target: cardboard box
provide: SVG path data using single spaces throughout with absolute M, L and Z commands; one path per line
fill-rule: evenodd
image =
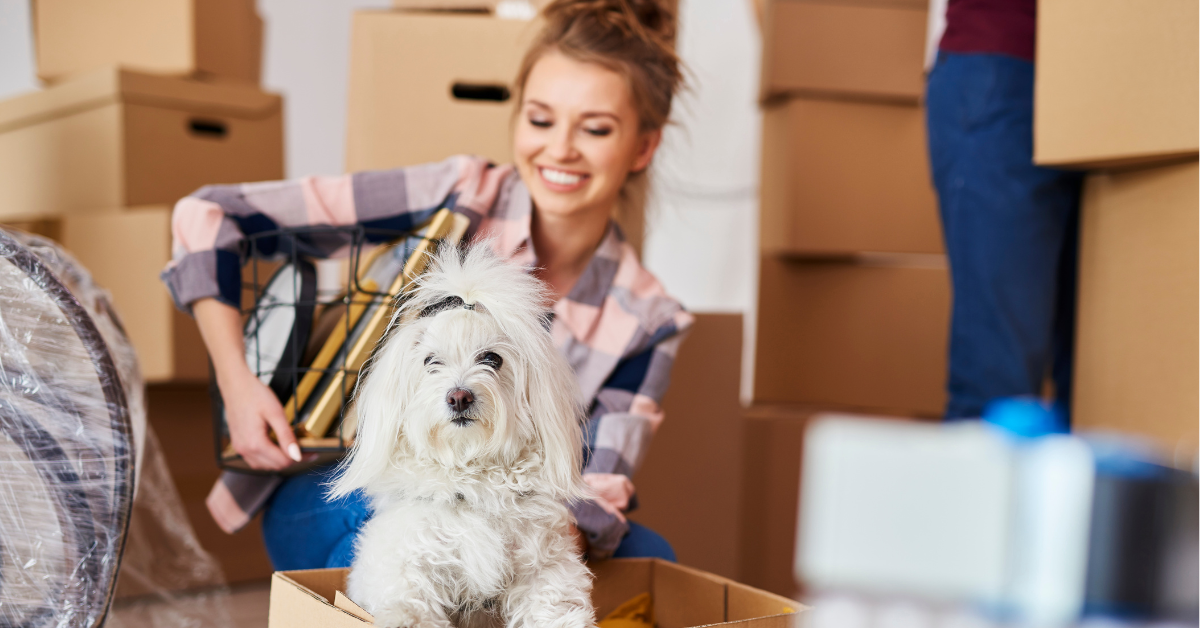
M 207 354 L 194 320 L 174 307 L 168 291 L 159 278 L 159 274 L 171 258 L 171 207 L 152 207 L 98 212 L 68 216 L 62 220 L 62 245 L 91 272 L 96 282 L 111 293 L 113 304 L 137 352 L 143 376 L 147 383 L 171 381 L 205 381 L 208 377 Z
M 754 396 L 755 404 L 810 404 L 890 413 L 940 416 L 945 401 L 946 357 L 950 309 L 950 280 L 943 256 L 864 256 L 851 260 L 795 260 L 766 255 L 761 258 Z
M 741 482 L 741 437 L 739 389 L 743 340 L 743 318 L 741 314 L 695 313 L 696 321 L 675 358 L 670 385 L 662 403 L 665 419 L 651 442 L 650 450 L 634 479 L 639 506 L 629 517 L 659 533 L 671 543 L 680 562 L 726 577 L 738 578 L 738 535 Z
M 916 103 L 924 94 L 924 62 L 927 13 L 926 3 L 918 0 L 812 2 L 808 0 L 772 0 L 767 2 L 764 29 L 761 95 L 763 100 L 784 95 L 822 94 Z
M 51 83 L 106 66 L 119 65 L 142 71 L 209 79 L 240 81 L 257 85 L 260 79 L 263 35 L 263 24 L 251 0 L 33 0 L 36 56 L 39 79 Z
M 1196 25 L 1200 16 L 1195 0 L 1160 0 L 1150 5 L 1134 0 L 1041 0 L 1038 5 L 1037 61 L 1034 126 L 1034 160 L 1037 164 L 1076 167 L 1114 166 L 1196 155 L 1200 145 L 1198 63 L 1200 52 Z
M 929 170 L 923 108 L 916 106 L 793 98 L 764 108 L 760 240 L 763 251 L 774 253 L 832 254 L 864 251 L 941 254 L 943 245 L 937 202 Z
M 282 103 L 280 97 L 247 85 L 211 84 L 108 68 L 45 89 L 0 102 L 0 220 L 60 215 L 103 208 L 169 204 L 207 184 L 278 179 L 283 177 Z
M 354 13 L 350 69 L 346 161 L 346 171 L 400 167 L 438 161 L 455 154 L 477 154 L 499 163 L 512 162 L 510 130 L 516 96 L 513 82 L 525 51 L 537 31 L 537 22 L 498 19 L 486 14 L 448 13 L 422 13 L 398 11 L 361 11 Z
M 1082 214 L 1074 392 L 1074 422 L 1077 427 L 1116 430 L 1155 437 L 1171 448 L 1178 444 L 1193 452 L 1199 439 L 1197 417 L 1200 412 L 1198 349 L 1200 320 L 1197 260 L 1200 250 L 1197 243 L 1200 169 L 1194 161 L 1140 170 L 1090 175 L 1085 187 Z
M 599 620 L 623 603 L 642 593 L 650 593 L 653 599 L 656 628 L 678 628 L 715 625 L 737 622 L 743 628 L 792 628 L 799 625 L 799 613 L 806 609 L 798 602 L 694 569 L 655 559 L 615 559 L 591 565 L 595 578 L 592 597 Z M 269 628 L 334 628 L 373 625 L 359 616 L 362 612 L 343 596 L 348 569 L 319 569 L 304 571 L 276 572 L 271 580 Z

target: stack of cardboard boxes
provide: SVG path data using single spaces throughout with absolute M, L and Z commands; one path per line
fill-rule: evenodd
M 1198 301 L 1198 166 L 1197 3 L 1189 0 L 1163 0 L 1151 11 L 1124 0 L 1040 0 L 1035 113 L 1035 162 L 1048 166 L 1091 169 L 1083 192 L 1073 417 L 1079 428 L 1110 429 L 1153 437 L 1167 447 L 1194 453 L 1198 435 Z
M 33 5 L 37 70 L 45 88 L 0 102 L 0 222 L 58 239 L 109 291 L 137 353 L 148 388 L 148 416 L 160 438 L 185 507 L 202 545 L 217 555 L 231 581 L 268 575 L 270 568 L 257 533 L 228 537 L 219 531 L 208 516 L 203 501 L 217 474 L 211 447 L 212 432 L 207 389 L 207 356 L 193 319 L 175 309 L 158 275 L 171 257 L 171 205 L 206 184 L 278 179 L 284 177 L 282 99 L 259 88 L 263 25 L 251 0 L 34 0 Z
M 742 581 L 778 592 L 795 593 L 792 569 L 800 469 L 800 440 L 810 416 L 829 408 L 900 416 L 937 417 L 943 406 L 950 291 L 936 202 L 929 172 L 922 101 L 927 12 L 925 0 L 769 0 L 763 10 L 762 100 L 764 113 L 761 198 L 761 257 L 752 407 L 745 415 L 741 560 Z
M 259 89 L 262 25 L 252 0 L 35 0 L 33 7 L 38 74 L 46 88 L 0 102 L 0 221 L 59 238 L 113 295 L 148 382 L 203 380 L 208 376 L 205 355 L 193 322 L 173 308 L 157 276 L 170 257 L 170 207 L 175 201 L 205 184 L 282 178 L 283 174 L 282 99 Z

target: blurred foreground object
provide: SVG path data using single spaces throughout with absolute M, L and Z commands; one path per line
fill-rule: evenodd
M 796 563 L 797 574 L 815 595 L 845 592 L 962 608 L 983 616 L 1040 625 L 1067 625 L 1086 615 L 1195 621 L 1197 617 L 1196 480 L 1194 473 L 1166 467 L 1122 440 L 1092 440 L 1045 431 L 1032 437 L 1003 428 L 1014 421 L 970 422 L 932 425 L 827 415 L 816 420 L 806 433 Z
M 4 435 L 0 442 L 0 592 L 0 626 L 93 626 L 105 623 L 110 599 L 138 596 L 136 603 L 118 602 L 106 619 L 109 626 L 229 626 L 221 571 L 196 542 L 166 468 L 157 440 L 147 427 L 143 384 L 135 353 L 104 290 L 94 284 L 90 274 L 52 241 L 22 233 L 0 231 L 0 249 L 7 264 L 0 265 L 0 356 L 4 369 L 0 389 L 0 421 Z M 208 588 L 202 595 L 179 596 L 178 590 Z

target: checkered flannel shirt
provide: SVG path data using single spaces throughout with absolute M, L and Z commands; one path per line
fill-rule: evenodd
M 490 238 L 499 254 L 530 269 L 538 264 L 530 235 L 532 203 L 528 190 L 511 166 L 495 166 L 480 158 L 460 156 L 438 163 L 399 169 L 285 181 L 204 187 L 176 204 L 172 218 L 173 258 L 161 275 L 178 307 L 187 312 L 195 300 L 212 297 L 236 308 L 241 304 L 241 252 L 247 237 L 283 227 L 360 224 L 368 228 L 408 230 L 422 223 L 443 206 L 471 218 L 470 238 Z M 557 347 L 571 364 L 586 398 L 591 400 L 584 473 L 619 473 L 633 478 L 664 415 L 660 405 L 676 352 L 693 319 L 643 266 L 613 223 L 570 293 L 555 304 L 551 332 Z M 239 530 L 263 506 L 282 478 L 225 472 L 210 494 L 207 505 L 218 524 L 228 532 Z M 609 556 L 629 529 L 627 524 L 592 501 L 572 506 L 577 525 L 587 535 L 593 557 Z M 308 238 L 295 244 L 303 255 L 326 258 L 346 253 L 348 237 Z M 258 238 L 252 254 L 268 257 L 285 254 L 288 243 L 270 238 Z

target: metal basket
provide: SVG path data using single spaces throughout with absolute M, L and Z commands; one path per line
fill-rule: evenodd
M 409 231 L 366 227 L 361 225 L 282 228 L 247 237 L 242 250 L 242 303 L 247 361 L 252 372 L 276 392 L 297 436 L 305 460 L 281 472 L 294 473 L 339 459 L 351 445 L 356 426 L 351 397 L 360 370 L 385 329 L 396 303 L 418 274 L 423 271 L 430 254 L 442 243 L 457 244 L 465 233 L 468 220 L 443 208 L 419 227 Z M 221 468 L 256 473 L 233 449 L 223 401 L 214 374 L 210 379 L 216 459 Z M 332 248 L 346 253 L 344 290 L 330 300 L 317 293 L 311 252 Z M 282 344 L 279 339 L 284 323 L 291 325 Z M 275 290 L 282 286 L 283 298 Z

